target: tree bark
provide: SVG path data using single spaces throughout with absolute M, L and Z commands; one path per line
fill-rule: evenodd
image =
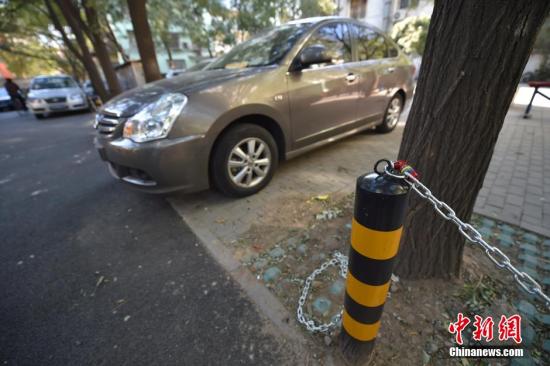
M 161 40 L 165 49 L 167 53 L 169 66 L 171 68 L 173 68 L 173 63 L 172 65 L 173 59 L 173 57 L 170 46 L 169 42 L 164 36 L 160 38 L 162 39 Z
M 108 94 L 104 86 L 103 82 L 89 50 L 84 36 L 77 22 L 67 13 L 68 9 L 62 7 L 58 0 L 57 0 L 58 4 L 72 31 L 79 46 L 80 51 L 77 50 L 67 36 L 49 0 L 44 0 L 54 26 L 61 34 L 68 49 L 76 55 L 82 62 L 89 76 L 95 90 L 102 101 L 108 100 Z
M 121 93 L 122 89 L 112 62 L 110 56 L 109 51 L 104 40 L 103 34 L 96 10 L 92 6 L 88 1 L 83 1 L 83 5 L 90 31 L 90 34 L 96 54 L 106 79 L 112 97 Z M 65 2 L 70 3 L 70 0 L 64 0 Z
M 550 9 L 550 2 L 546 0 L 505 1 L 499 0 L 436 0 L 431 21 L 416 94 L 405 129 L 399 153 L 399 159 L 405 159 L 420 172 L 422 180 L 435 195 L 455 209 L 457 216 L 465 221 L 470 219 L 478 192 L 481 188 L 497 139 L 523 70 L 531 51 L 538 31 Z M 458 275 L 462 258 L 464 239 L 453 224 L 442 219 L 427 202 L 413 192 L 404 227 L 404 235 L 396 269 L 398 275 L 409 278 L 448 277 Z
M 104 13 L 102 18 L 104 25 L 107 31 L 107 35 L 114 46 L 118 52 L 121 56 L 124 62 L 130 61 L 128 56 L 118 41 L 114 33 L 107 17 Z
M 133 26 L 134 34 L 141 60 L 146 82 L 151 82 L 162 78 L 156 57 L 155 47 L 147 18 L 146 0 L 128 0 L 127 2 Z

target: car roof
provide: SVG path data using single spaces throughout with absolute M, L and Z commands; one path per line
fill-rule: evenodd
M 285 24 L 312 24 L 317 23 L 328 20 L 339 19 L 345 20 L 349 19 L 349 18 L 338 16 L 320 16 L 318 17 L 312 17 L 294 20 L 287 23 Z
M 60 75 L 40 75 L 33 78 L 32 80 L 36 80 L 40 79 L 56 77 L 71 78 L 72 80 L 72 77 L 68 75 L 62 74 L 58 74 Z

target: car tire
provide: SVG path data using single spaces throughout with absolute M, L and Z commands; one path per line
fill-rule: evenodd
M 44 119 L 45 117 L 45 115 L 43 114 L 37 113 L 39 114 L 34 114 L 35 118 L 38 119 Z
M 382 123 L 376 127 L 376 132 L 382 133 L 386 133 L 390 132 L 396 128 L 397 124 L 400 116 L 403 109 L 403 99 L 400 94 L 395 94 L 392 98 L 388 104 L 384 116 Z
M 237 197 L 244 197 L 257 193 L 269 183 L 278 165 L 279 153 L 275 140 L 269 131 L 257 125 L 247 123 L 237 125 L 224 132 L 214 147 L 211 163 L 211 176 L 214 187 L 226 196 Z

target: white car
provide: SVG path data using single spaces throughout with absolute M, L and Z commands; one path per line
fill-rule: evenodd
M 176 77 L 177 76 L 187 71 L 185 70 L 187 69 L 170 69 L 166 74 L 166 76 L 165 76 L 167 79 Z
M 13 109 L 13 104 L 11 98 L 7 92 L 5 88 L 0 86 L 0 112 L 2 111 L 9 110 Z
M 59 75 L 57 76 L 39 76 L 32 79 L 27 97 L 27 106 L 36 118 L 40 119 L 51 113 L 56 112 L 83 110 L 89 109 L 89 104 L 85 93 L 71 76 Z

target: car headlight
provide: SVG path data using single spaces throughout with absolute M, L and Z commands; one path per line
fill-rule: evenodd
M 83 95 L 80 93 L 77 93 L 69 95 L 69 100 L 74 101 L 79 101 L 83 100 Z
M 159 100 L 154 103 L 145 106 L 142 110 L 125 122 L 123 136 L 137 142 L 144 142 L 164 138 L 168 135 L 174 122 L 185 106 L 187 102 L 187 98 L 184 94 L 171 93 L 162 96 Z
M 29 103 L 33 103 L 40 104 L 44 103 L 44 100 L 40 98 L 28 97 L 27 100 Z

